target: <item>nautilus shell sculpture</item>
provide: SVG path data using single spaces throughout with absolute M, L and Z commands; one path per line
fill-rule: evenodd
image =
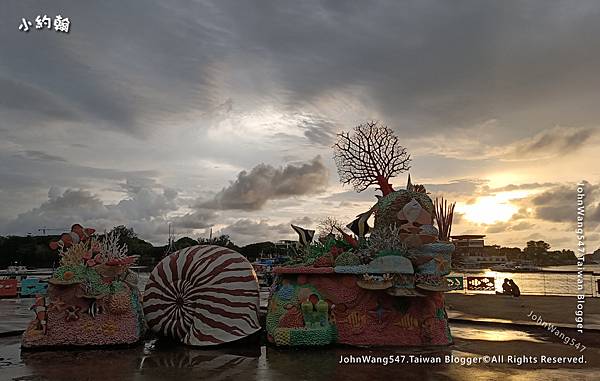
M 189 247 L 173 253 L 161 260 L 152 272 L 144 292 L 144 311 L 149 328 L 161 335 L 173 338 L 187 345 L 202 346 L 210 346 L 232 342 L 246 337 L 260 330 L 258 317 L 259 303 L 259 287 L 255 272 L 247 259 L 235 251 L 219 246 L 208 245 Z

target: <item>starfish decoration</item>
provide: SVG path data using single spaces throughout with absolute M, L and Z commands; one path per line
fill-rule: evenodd
M 65 319 L 67 322 L 71 321 L 75 321 L 79 319 L 79 314 L 78 314 L 81 308 L 77 306 L 69 306 L 66 310 Z
M 65 311 L 68 306 L 67 303 L 65 303 L 61 297 L 57 297 L 55 300 L 50 303 L 48 308 L 48 312 L 57 312 L 59 313 Z
M 436 263 L 436 267 L 438 271 L 443 272 L 447 270 L 448 270 L 448 261 L 447 261 L 442 257 L 438 257 L 440 256 L 434 258 L 434 259 Z
M 381 302 L 377 302 L 377 307 L 376 305 L 375 309 L 371 310 L 367 313 L 373 317 L 376 317 L 378 321 L 379 324 L 382 324 L 384 319 L 391 311 L 389 310 L 384 308 L 380 303 Z

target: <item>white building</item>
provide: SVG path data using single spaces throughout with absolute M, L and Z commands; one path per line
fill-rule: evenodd
M 507 262 L 507 256 L 498 254 L 496 255 L 485 250 L 484 239 L 485 235 L 456 235 L 451 237 L 456 248 L 455 253 L 462 257 L 462 263 L 465 268 L 483 268 L 505 263 Z

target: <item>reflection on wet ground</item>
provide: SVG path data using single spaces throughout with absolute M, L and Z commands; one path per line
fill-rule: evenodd
M 24 330 L 29 322 L 35 316 L 30 309 L 34 302 L 34 298 L 21 298 L 19 299 L 1 299 L 0 302 L 0 327 L 0 334 L 17 331 Z
M 457 356 L 468 356 L 509 354 L 516 355 L 577 356 L 579 352 L 538 330 L 520 330 L 461 324 L 454 324 L 452 328 L 456 341 L 455 345 L 445 348 L 389 348 L 375 348 L 331 347 L 319 349 L 281 349 L 259 344 L 209 350 L 198 349 L 149 340 L 136 347 L 110 350 L 20 352 L 19 337 L 0 338 L 0 380 L 182 380 L 254 380 L 379 380 L 387 378 L 395 380 L 563 380 L 597 380 L 600 373 L 600 338 L 586 335 L 583 341 L 589 347 L 584 353 L 587 361 L 586 365 L 510 364 L 480 364 L 469 366 L 457 364 L 378 364 L 339 364 L 341 356 L 363 356 L 415 355 L 423 357 L 452 355 Z
M 537 336 L 529 332 L 513 329 L 501 327 L 489 326 L 479 327 L 452 324 L 452 334 L 455 339 L 471 339 L 476 338 L 480 340 L 493 341 L 526 341 L 539 343 L 544 342 L 541 336 Z

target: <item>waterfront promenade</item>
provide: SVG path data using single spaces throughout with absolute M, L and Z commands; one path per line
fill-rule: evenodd
M 542 357 L 563 356 L 569 357 L 582 355 L 571 347 L 555 341 L 543 330 L 500 327 L 453 323 L 452 328 L 455 344 L 446 348 L 360 348 L 336 347 L 301 349 L 284 349 L 261 345 L 227 348 L 215 350 L 166 345 L 150 339 L 133 348 L 109 350 L 29 352 L 20 353 L 19 337 L 0 338 L 0 380 L 47 380 L 51 381 L 94 380 L 236 380 L 309 380 L 324 381 L 347 380 L 412 380 L 433 381 L 484 380 L 529 381 L 578 380 L 588 381 L 596 380 L 600 371 L 600 339 L 597 334 L 586 334 L 585 364 L 551 364 L 539 363 L 462 365 L 458 363 L 429 364 L 425 363 L 397 364 L 340 364 L 340 357 L 387 356 L 412 356 L 423 361 L 450 356 L 454 358 L 470 358 L 505 355 L 522 360 Z
M 55 351 L 21 354 L 19 334 L 34 315 L 29 309 L 33 299 L 0 299 L 0 332 L 5 333 L 0 339 L 0 380 L 148 380 L 179 379 L 226 380 L 232 379 L 291 380 L 355 380 L 370 379 L 471 380 L 596 380 L 600 370 L 600 298 L 586 299 L 586 333 L 575 337 L 575 331 L 567 327 L 573 326 L 574 297 L 526 296 L 516 298 L 486 294 L 471 295 L 459 293 L 450 293 L 445 295 L 455 344 L 446 348 L 369 348 L 331 347 L 320 349 L 284 349 L 258 344 L 248 347 L 235 347 L 210 350 L 168 345 L 151 338 L 138 346 L 111 350 Z M 546 330 L 538 326 L 526 316 L 533 311 L 585 344 L 585 364 L 483 364 L 463 365 L 459 363 L 441 364 L 339 364 L 340 356 L 418 356 L 414 358 L 444 358 L 451 355 L 460 358 L 484 356 L 578 356 L 582 354 L 573 347 L 564 344 Z M 266 301 L 266 291 L 261 295 Z

